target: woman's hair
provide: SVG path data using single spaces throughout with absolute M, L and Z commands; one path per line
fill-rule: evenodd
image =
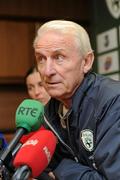
M 47 22 L 40 27 L 37 32 L 36 36 L 34 40 L 33 46 L 35 49 L 35 46 L 37 43 L 39 39 L 45 32 L 52 31 L 56 31 L 61 33 L 66 34 L 73 36 L 73 37 L 75 40 L 76 45 L 79 49 L 81 56 L 83 56 L 83 57 L 88 53 L 92 51 L 90 40 L 88 34 L 84 28 L 78 24 L 74 22 L 70 21 L 62 20 L 55 20 Z
M 25 89 L 26 87 L 27 89 L 27 84 L 26 83 L 27 77 L 35 72 L 38 72 L 38 70 L 36 66 L 33 66 L 29 68 L 24 78 Z
M 33 72 L 38 72 L 38 70 L 36 66 L 33 66 L 29 68 L 25 76 L 25 81 L 26 79 L 29 75 L 35 73 Z

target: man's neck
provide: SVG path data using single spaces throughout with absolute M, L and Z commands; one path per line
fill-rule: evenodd
M 66 109 L 70 109 L 71 105 L 71 101 L 72 103 L 71 99 L 63 99 L 65 100 L 60 100 L 63 105 Z

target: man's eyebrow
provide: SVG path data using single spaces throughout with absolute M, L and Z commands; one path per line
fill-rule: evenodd
M 62 48 L 55 48 L 57 49 L 52 49 L 52 53 L 55 53 L 64 52 L 64 49 Z M 38 55 L 44 56 L 44 53 L 42 51 L 38 50 L 38 52 L 36 49 L 35 54 Z M 49 51 L 49 50 L 48 49 L 48 51 Z
M 55 54 L 60 53 L 64 53 L 64 49 L 60 48 L 59 49 L 53 50 L 53 52 L 51 53 Z
M 62 48 L 56 48 L 58 49 L 54 49 L 54 52 L 64 51 L 64 49 Z

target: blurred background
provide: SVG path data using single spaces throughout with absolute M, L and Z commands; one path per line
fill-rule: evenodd
M 9 142 L 12 137 L 15 130 L 15 113 L 18 106 L 23 100 L 28 97 L 25 86 L 24 78 L 27 71 L 34 63 L 35 59 L 32 45 L 36 30 L 41 24 L 49 20 L 59 19 L 72 20 L 80 24 L 86 29 L 90 36 L 91 41 L 95 54 L 95 60 L 93 70 L 98 73 L 103 74 L 112 78 L 118 80 L 120 79 L 120 65 L 119 61 L 120 53 L 120 0 L 55 0 L 0 0 L 0 131 L 4 133 Z

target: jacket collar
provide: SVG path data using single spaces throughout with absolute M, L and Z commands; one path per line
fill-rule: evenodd
M 79 108 L 85 96 L 87 96 L 87 92 L 88 92 L 91 86 L 94 82 L 96 76 L 95 73 L 90 73 L 86 75 L 82 83 L 78 88 L 73 96 L 72 101 L 72 106 L 70 110 L 70 112 L 74 111 L 75 114 L 76 112 L 76 115 L 79 110 Z M 55 118 L 52 117 L 56 117 L 57 114 L 58 116 L 58 111 L 60 103 L 58 100 L 51 98 L 51 99 L 47 105 L 46 104 L 45 110 L 45 114 L 48 115 L 51 120 Z M 54 108 L 54 112 L 53 110 Z
M 90 73 L 86 75 L 82 83 L 76 91 L 72 99 L 72 108 L 76 114 L 77 111 L 78 113 L 78 110 L 83 100 L 87 95 L 88 91 L 89 91 L 92 84 L 94 83 L 96 75 L 95 73 Z

